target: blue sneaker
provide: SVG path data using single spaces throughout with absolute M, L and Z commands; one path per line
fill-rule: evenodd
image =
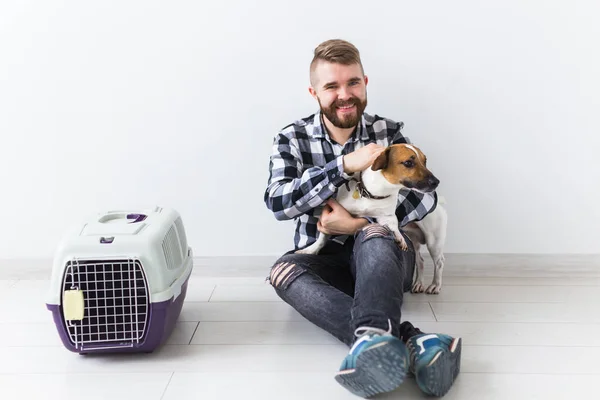
M 461 361 L 461 338 L 454 338 L 448 335 L 442 334 L 418 334 L 407 339 L 407 345 L 410 355 L 410 372 L 414 375 L 419 388 L 427 395 L 440 397 L 445 395 L 449 391 L 460 371 Z
M 335 376 L 336 381 L 352 393 L 358 396 L 365 398 L 381 393 L 392 391 L 401 385 L 409 368 L 409 356 L 408 351 L 404 343 L 389 332 L 382 329 L 367 327 L 360 327 L 354 332 L 358 338 L 343 361 L 339 371 Z

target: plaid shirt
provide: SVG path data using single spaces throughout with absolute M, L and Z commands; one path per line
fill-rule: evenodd
M 317 223 L 325 202 L 331 197 L 335 197 L 337 189 L 352 178 L 343 171 L 342 156 L 371 143 L 386 146 L 397 143 L 411 143 L 409 139 L 401 134 L 404 123 L 373 115 L 363 114 L 362 120 L 354 134 L 343 146 L 332 140 L 327 133 L 319 112 L 286 126 L 275 136 L 270 158 L 268 183 L 264 196 L 264 201 L 277 220 L 297 219 L 294 241 L 295 249 L 306 247 L 314 242 L 318 233 Z M 435 208 L 437 201 L 437 193 L 421 194 L 404 188 L 400 191 L 396 213 L 401 227 L 412 221 L 422 219 Z M 347 239 L 347 235 L 332 236 L 332 240 L 342 243 Z

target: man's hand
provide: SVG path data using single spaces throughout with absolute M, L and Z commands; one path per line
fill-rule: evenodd
M 353 152 L 343 156 L 344 173 L 351 174 L 355 172 L 361 171 L 372 165 L 375 160 L 385 149 L 386 147 L 371 143 Z
M 343 207 L 334 199 L 329 199 L 326 204 L 321 215 L 317 225 L 318 230 L 326 234 L 335 235 L 353 235 L 355 232 L 368 224 L 367 220 L 363 218 L 355 218 Z

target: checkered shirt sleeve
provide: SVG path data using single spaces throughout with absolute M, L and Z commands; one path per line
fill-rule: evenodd
M 349 180 L 350 178 L 343 170 L 343 155 L 337 156 L 322 166 L 314 166 L 304 169 L 303 161 L 297 136 L 290 131 L 286 133 L 280 133 L 275 137 L 269 166 L 270 174 L 264 200 L 267 206 L 274 214 L 277 220 L 287 220 L 296 218 L 321 205 L 336 192 L 337 188 Z

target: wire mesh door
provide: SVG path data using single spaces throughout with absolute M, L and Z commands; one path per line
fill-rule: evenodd
M 147 327 L 149 308 L 149 300 L 148 289 L 142 266 L 139 260 L 131 259 L 123 260 L 95 260 L 91 261 L 75 260 L 67 263 L 63 283 L 63 291 L 78 289 L 83 291 L 84 301 L 84 316 L 82 320 L 66 320 L 65 324 L 71 340 L 77 349 L 96 349 L 117 348 L 125 346 L 132 346 L 142 340 Z

